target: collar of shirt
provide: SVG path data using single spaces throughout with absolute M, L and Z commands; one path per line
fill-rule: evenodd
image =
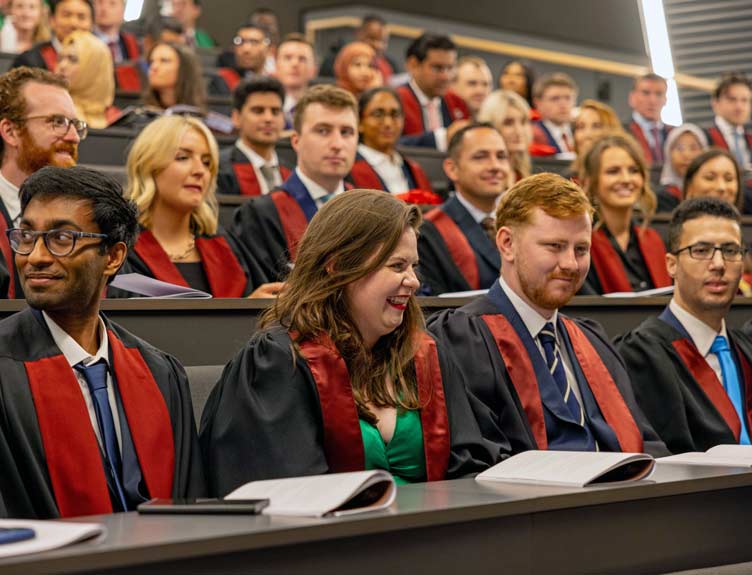
M 293 97 L 289 95 L 285 95 L 285 98 L 283 104 L 283 112 L 286 114 L 290 114 L 297 104 L 297 100 L 293 98 Z
M 558 310 L 555 310 L 551 318 L 547 319 L 542 316 L 535 310 L 507 285 L 503 278 L 499 277 L 499 283 L 502 289 L 507 296 L 524 323 L 533 339 L 536 339 L 539 333 L 544 327 L 546 323 L 550 322 L 553 324 L 555 332 L 557 331 Z
M 495 219 L 495 213 L 493 212 L 488 213 L 481 210 L 473 205 L 464 197 L 460 191 L 455 191 L 455 197 L 460 203 L 470 214 L 473 219 L 479 224 L 487 217 L 491 217 Z
M 100 345 L 97 351 L 93 356 L 85 350 L 68 334 L 45 313 L 47 312 L 41 311 L 55 343 L 65 357 L 71 368 L 81 362 L 88 366 L 103 358 L 109 366 L 108 338 L 107 331 L 101 316 L 99 318 L 99 323 Z
M 249 146 L 245 144 L 241 138 L 237 138 L 235 145 L 247 158 L 255 168 L 259 169 L 264 166 L 268 166 L 274 169 L 277 169 L 279 164 L 277 155 L 275 150 L 272 153 L 272 158 L 268 162 Z
M 330 194 L 331 193 L 314 181 L 302 173 L 300 169 L 296 168 L 295 172 L 304 185 L 311 196 L 315 201 L 320 199 Z M 344 191 L 344 183 L 341 179 L 336 189 L 333 191 L 336 196 Z
M 432 99 L 427 96 L 418 86 L 412 77 L 409 82 L 410 86 L 414 92 L 422 108 L 425 108 L 431 101 L 436 102 L 437 105 L 440 105 L 441 101 L 441 97 L 436 97 Z M 441 110 L 440 106 L 438 110 Z
M 744 134 L 744 126 L 733 125 L 721 116 L 716 115 L 714 120 L 720 131 L 731 140 L 733 139 L 734 132 L 743 136 Z
M 689 334 L 692 341 L 700 353 L 703 357 L 707 356 L 715 338 L 720 335 L 728 339 L 725 320 L 722 322 L 722 326 L 719 333 L 684 309 L 672 299 L 669 305 L 670 310 Z
M 53 47 L 58 54 L 62 51 L 62 43 L 58 40 L 56 36 L 53 35 L 50 41 Z
M 3 203 L 13 224 L 16 225 L 20 216 L 20 205 L 19 188 L 14 185 L 5 178 L 0 171 L 0 199 Z
M 396 151 L 389 155 L 369 147 L 364 144 L 358 144 L 358 152 L 365 158 L 367 162 L 373 166 L 375 166 L 387 163 L 401 168 L 404 162 L 402 156 Z
M 548 120 L 543 120 L 543 123 L 550 132 L 555 139 L 560 140 L 562 139 L 562 134 L 566 134 L 567 138 L 568 138 L 570 143 L 574 142 L 571 130 L 570 124 L 566 124 L 558 125 Z
M 636 111 L 634 111 L 632 115 L 635 122 L 642 128 L 643 132 L 649 132 L 655 127 L 662 131 L 664 124 L 660 121 L 652 121 L 647 119 Z
M 95 28 L 95 35 L 106 44 L 115 43 L 119 44 L 120 38 L 118 33 L 112 34 L 107 34 Z

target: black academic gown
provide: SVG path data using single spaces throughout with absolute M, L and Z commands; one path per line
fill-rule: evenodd
M 448 237 L 442 232 L 442 228 L 431 220 L 431 216 L 427 215 L 421 226 L 418 247 L 420 258 L 420 272 L 422 283 L 429 288 L 430 295 L 479 289 L 488 289 L 498 277 L 501 264 L 500 256 L 497 248 L 490 240 L 483 229 L 459 201 L 453 196 L 437 209 L 445 213 L 456 226 L 455 230 L 460 232 L 461 238 Z
M 101 455 L 77 381 L 51 336 L 39 311 L 26 309 L 0 322 L 0 499 L 0 516 L 39 519 L 112 512 L 113 508 Z M 127 463 L 126 442 L 135 455 L 141 480 L 131 487 L 141 496 L 192 497 L 204 495 L 204 480 L 189 389 L 184 370 L 174 358 L 154 348 L 117 325 L 105 320 L 110 336 L 110 359 L 117 387 L 124 467 Z M 171 437 L 161 432 L 172 429 Z
M 349 454 L 327 448 L 324 428 L 331 429 L 354 414 L 355 406 L 351 398 L 335 407 L 333 418 L 325 418 L 327 409 L 320 400 L 321 395 L 307 360 L 299 354 L 293 359 L 290 336 L 283 328 L 274 328 L 257 333 L 226 367 L 219 382 L 208 399 L 202 416 L 200 436 L 211 493 L 220 496 L 249 481 L 283 477 L 323 474 L 339 470 L 332 454 L 345 459 Z M 454 478 L 478 473 L 497 461 L 509 449 L 501 443 L 494 444 L 482 440 L 465 388 L 447 357 L 439 350 L 440 373 L 445 397 L 449 436 L 442 464 L 446 472 L 439 478 Z M 360 430 L 356 423 L 348 430 L 348 440 L 340 439 L 350 447 L 363 449 Z M 426 439 L 426 429 L 424 424 L 424 447 L 430 468 L 429 451 L 436 445 Z M 362 469 L 362 458 L 346 470 Z M 343 385 L 338 379 L 332 386 Z M 326 356 L 340 357 L 334 352 Z M 336 395 L 341 402 L 343 395 Z
M 492 441 L 500 437 L 509 441 L 513 454 L 532 449 L 594 450 L 596 440 L 601 451 L 630 451 L 637 449 L 656 455 L 664 455 L 668 452 L 636 404 L 624 365 L 598 324 L 589 320 L 571 319 L 559 314 L 558 332 L 566 334 L 563 323 L 566 319 L 575 324 L 598 356 L 615 386 L 610 397 L 618 396 L 610 405 L 617 405 L 622 421 L 608 421 L 602 404 L 598 401 L 590 378 L 576 360 L 571 334 L 565 344 L 580 391 L 588 425 L 584 429 L 567 417 L 561 395 L 556 389 L 545 362 L 524 324 L 497 282 L 489 293 L 458 309 L 442 311 L 429 319 L 428 329 L 452 356 L 470 390 L 487 409 L 479 415 L 479 423 L 484 436 Z M 495 338 L 484 319 L 486 315 L 501 318 L 509 324 L 503 331 L 516 337 L 518 343 L 516 357 L 529 357 L 530 373 L 520 369 L 522 362 L 516 361 L 515 369 L 522 379 L 512 377 Z M 525 392 L 519 391 L 515 384 L 524 384 Z M 616 427 L 624 430 L 625 436 L 617 435 Z M 597 383 L 601 383 L 606 377 L 599 377 Z
M 739 419 L 720 381 L 697 350 L 689 336 L 667 307 L 661 316 L 647 319 L 638 328 L 616 339 L 616 346 L 632 376 L 633 388 L 638 403 L 656 431 L 672 453 L 692 451 L 704 451 L 716 445 L 738 443 L 738 426 L 736 436 L 730 425 L 739 426 Z M 739 374 L 744 378 L 747 390 L 752 389 L 752 382 L 742 363 L 749 365 L 752 360 L 752 340 L 743 331 L 727 328 Z M 748 407 L 747 428 L 750 429 L 750 415 L 752 409 Z M 745 394 L 749 405 L 749 390 Z

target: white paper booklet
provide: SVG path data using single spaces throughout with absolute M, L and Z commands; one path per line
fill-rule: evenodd
M 544 451 L 531 450 L 512 456 L 476 476 L 476 481 L 493 481 L 578 486 L 582 487 L 590 484 L 632 481 L 646 478 L 652 473 L 655 461 L 652 456 L 643 453 Z
M 678 464 L 701 465 L 739 467 L 748 467 L 752 468 L 752 446 L 746 445 L 731 444 L 729 445 L 720 445 L 712 447 L 705 452 L 689 452 L 657 459 L 657 462 L 663 464 Z
M 448 292 L 437 295 L 442 298 L 454 298 L 473 297 L 487 294 L 489 290 L 487 289 L 480 289 L 478 290 L 472 290 L 456 292 Z
M 203 299 L 212 298 L 211 294 L 188 287 L 173 284 L 159 280 L 138 273 L 118 274 L 110 285 L 116 288 L 135 293 L 152 298 L 194 298 Z
M 263 510 L 263 514 L 274 515 L 307 516 L 320 517 L 326 515 L 340 516 L 384 509 L 391 505 L 396 495 L 396 485 L 391 474 L 382 470 L 363 471 L 279 479 L 250 482 L 238 488 L 226 496 L 225 499 L 245 499 L 268 498 L 271 504 Z
M 80 523 L 55 521 L 22 520 L 10 519 L 0 519 L 0 528 L 30 528 L 36 533 L 33 538 L 13 543 L 0 544 L 0 558 L 24 554 L 35 553 L 55 549 L 94 537 L 107 532 L 103 524 L 89 523 Z
M 670 286 L 634 292 L 614 292 L 606 294 L 603 294 L 603 297 L 616 298 L 633 298 L 657 296 L 669 295 L 673 294 L 674 286 Z

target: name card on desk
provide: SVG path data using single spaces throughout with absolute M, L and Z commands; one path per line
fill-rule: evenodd
M 655 461 L 651 455 L 640 453 L 587 452 L 551 451 L 541 451 L 531 450 L 510 457 L 478 475 L 476 481 L 491 481 L 542 484 L 553 484 L 583 487 L 587 485 L 606 483 L 610 484 L 647 478 L 652 473 Z

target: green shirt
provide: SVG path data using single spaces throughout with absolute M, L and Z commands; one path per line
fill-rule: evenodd
M 381 469 L 391 472 L 397 484 L 426 481 L 426 466 L 420 412 L 416 410 L 407 411 L 399 410 L 397 416 L 394 433 L 390 442 L 385 444 L 377 427 L 363 420 L 359 420 L 364 447 L 365 461 L 365 469 Z

